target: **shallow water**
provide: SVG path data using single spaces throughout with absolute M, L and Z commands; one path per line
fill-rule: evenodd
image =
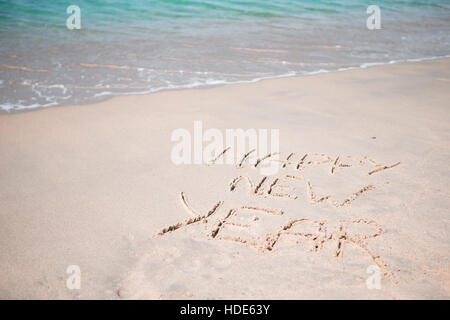
M 196 1 L 188 0 L 126 1 L 84 0 L 75 2 L 81 9 L 81 30 L 69 30 L 66 26 L 68 1 L 0 1 L 0 109 L 9 111 L 57 105 L 91 103 L 116 95 L 149 93 L 166 89 L 197 87 L 239 82 L 256 81 L 260 79 L 335 71 L 350 68 L 366 67 L 374 64 L 444 56 L 450 55 L 450 4 L 449 0 L 423 1 L 376 1 L 381 9 L 381 30 L 370 30 L 366 28 L 367 2 L 359 0 L 333 1 L 231 1 Z

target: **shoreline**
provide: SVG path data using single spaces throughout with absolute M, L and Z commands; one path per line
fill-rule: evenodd
M 358 70 L 364 70 L 375 67 L 380 67 L 399 64 L 418 63 L 430 61 L 450 59 L 450 55 L 445 55 L 441 56 L 437 56 L 420 58 L 412 58 L 401 60 L 392 60 L 388 62 L 382 62 L 364 63 L 356 67 L 346 67 L 335 70 L 320 70 L 309 72 L 305 74 L 299 74 L 293 71 L 292 71 L 287 74 L 277 75 L 254 79 L 246 81 L 246 80 L 213 84 L 187 85 L 175 88 L 163 88 L 155 91 L 151 91 L 124 93 L 110 95 L 102 101 L 91 102 L 77 105 L 71 104 L 67 105 L 63 104 L 58 104 L 45 107 L 27 107 L 11 111 L 0 109 L 0 116 L 5 115 L 18 114 L 28 112 L 37 111 L 50 108 L 61 107 L 69 107 L 85 105 L 94 105 L 99 103 L 103 103 L 107 101 L 118 97 L 133 96 L 150 95 L 162 92 L 180 91 L 193 89 L 197 89 L 201 90 L 206 89 L 212 89 L 225 86 L 234 85 L 242 85 L 256 83 L 263 81 L 289 78 L 308 77 L 323 74 L 330 74 Z M 289 74 L 293 72 L 295 74 Z
M 450 299 L 448 218 L 450 137 L 449 116 L 450 58 L 413 63 L 402 63 L 303 77 L 291 77 L 215 87 L 161 91 L 156 94 L 120 96 L 99 103 L 45 108 L 29 112 L 0 114 L 0 269 L 0 298 L 8 299 Z M 260 193 L 251 191 L 264 176 L 252 166 L 174 164 L 171 155 L 176 142 L 170 140 L 174 130 L 184 129 L 193 134 L 195 121 L 202 121 L 203 129 L 279 129 L 280 159 L 287 165 L 261 184 Z M 68 290 L 66 269 L 74 264 L 81 269 L 81 290 Z M 369 288 L 366 281 L 374 272 L 378 272 L 382 283 L 378 289 Z M 196 212 L 212 215 L 192 222 Z M 239 176 L 245 177 L 232 190 L 229 185 Z M 283 180 L 277 192 L 269 192 L 277 183 L 275 179 Z

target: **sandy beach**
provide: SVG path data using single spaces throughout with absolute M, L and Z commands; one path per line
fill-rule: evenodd
M 204 89 L 165 91 L 153 94 L 117 97 L 97 104 L 56 107 L 0 116 L 0 299 L 422 299 L 450 299 L 449 178 L 450 140 L 450 59 L 413 63 L 403 63 L 319 75 L 276 79 Z M 174 164 L 171 155 L 175 142 L 171 141 L 171 134 L 180 127 L 193 133 L 195 121 L 201 121 L 204 129 L 278 129 L 280 148 L 278 173 L 266 177 L 253 165 L 245 161 L 239 166 L 223 164 Z M 71 291 L 67 286 L 67 267 L 80 266 L 81 289 Z M 379 276 L 379 288 L 370 288 L 367 283 Z

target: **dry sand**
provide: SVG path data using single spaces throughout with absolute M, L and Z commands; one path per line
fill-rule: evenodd
M 321 298 L 380 299 L 450 298 L 449 251 L 450 59 L 425 62 L 400 64 L 305 77 L 280 79 L 208 89 L 165 92 L 144 96 L 119 97 L 99 104 L 45 109 L 33 112 L 0 116 L 0 298 L 117 299 L 122 298 L 175 299 L 236 298 Z M 282 160 L 294 153 L 276 175 L 268 177 L 256 194 L 250 189 L 245 177 L 230 192 L 230 184 L 237 176 L 247 176 L 256 184 L 262 177 L 259 171 L 246 163 L 240 170 L 230 165 L 174 165 L 171 160 L 171 132 L 179 127 L 192 130 L 195 119 L 203 121 L 204 129 L 279 128 Z M 81 290 L 66 289 L 68 265 L 78 265 L 81 269 Z M 196 223 L 185 223 L 195 217 L 182 203 L 182 191 L 188 205 L 203 216 L 217 203 L 224 202 L 211 216 Z M 381 289 L 368 289 L 366 283 L 372 265 L 381 269 Z M 161 230 L 180 222 L 180 228 L 158 235 Z M 228 219 L 223 220 L 232 208 L 236 209 Z M 275 190 L 268 191 L 276 178 Z

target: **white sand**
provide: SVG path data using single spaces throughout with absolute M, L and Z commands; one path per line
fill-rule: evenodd
M 318 298 L 385 299 L 450 298 L 449 249 L 450 69 L 450 59 L 402 64 L 306 77 L 281 79 L 209 89 L 163 92 L 151 95 L 121 97 L 94 105 L 53 108 L 33 112 L 0 116 L 0 298 L 114 299 L 119 298 L 181 299 L 230 298 Z M 174 143 L 170 141 L 171 132 L 179 127 L 192 131 L 194 120 L 202 120 L 205 128 L 279 129 L 282 160 L 292 153 L 291 162 L 263 184 L 260 195 L 250 194 L 245 179 L 230 193 L 229 184 L 236 176 L 247 176 L 257 183 L 262 177 L 259 171 L 246 164 L 241 170 L 229 165 L 173 165 L 170 156 Z M 188 204 L 203 215 L 220 200 L 224 203 L 206 222 L 194 223 L 157 237 L 162 229 L 192 217 L 179 198 L 183 191 Z M 66 267 L 77 264 L 81 269 L 81 290 L 66 289 Z M 372 264 L 382 268 L 381 289 L 367 289 L 367 268 Z M 215 237 L 210 236 L 231 208 L 237 208 L 235 216 L 227 220 Z M 282 216 L 251 209 L 242 209 L 243 205 L 282 211 Z M 267 193 L 275 177 L 288 187 Z M 283 231 L 283 226 L 296 219 L 304 219 Z M 396 167 L 367 174 L 371 171 L 398 163 Z M 309 155 L 298 171 L 296 167 L 305 153 Z M 331 169 L 337 156 L 340 160 L 332 174 Z M 292 194 L 281 198 L 279 193 Z

